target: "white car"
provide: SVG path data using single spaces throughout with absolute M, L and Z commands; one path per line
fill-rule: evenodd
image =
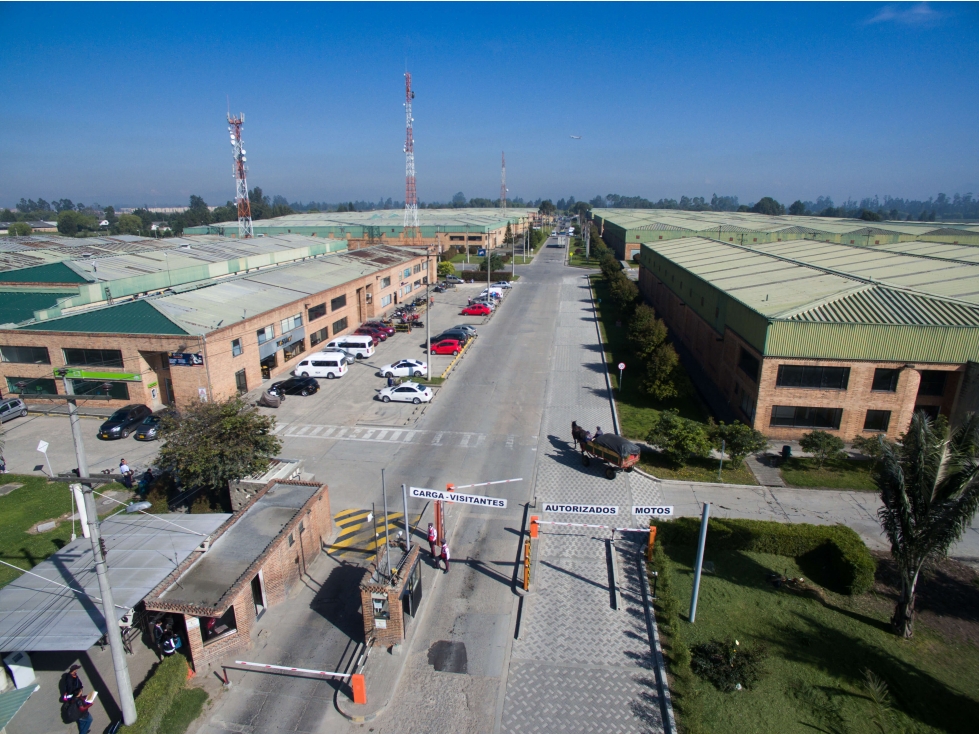
M 328 379 L 333 379 L 341 377 L 347 373 L 348 369 L 344 355 L 338 352 L 331 352 L 327 353 L 317 353 L 301 361 L 293 371 L 292 374 L 298 377 L 324 377 Z
M 512 288 L 512 284 L 507 281 L 499 281 L 492 284 L 492 288 L 508 289 Z
M 430 388 L 411 382 L 407 382 L 397 386 L 384 388 L 379 391 L 379 397 L 385 403 L 393 401 L 411 402 L 418 405 L 422 402 L 429 402 L 432 398 L 433 394 Z
M 421 377 L 427 375 L 428 367 L 425 362 L 411 359 L 404 359 L 394 363 L 380 367 L 378 372 L 384 377 Z
M 479 294 L 479 297 L 485 297 L 490 296 L 496 299 L 502 299 L 502 290 L 496 287 L 492 287 L 484 290 Z

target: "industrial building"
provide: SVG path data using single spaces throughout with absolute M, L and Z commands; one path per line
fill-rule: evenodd
M 508 223 L 514 236 L 520 236 L 540 214 L 533 208 L 506 209 L 476 208 L 454 209 L 418 209 L 419 228 L 416 236 L 404 227 L 404 210 L 382 210 L 366 212 L 332 212 L 295 214 L 271 219 L 252 221 L 254 236 L 296 234 L 347 241 L 350 250 L 378 244 L 401 245 L 437 245 L 440 252 L 454 245 L 462 246 L 466 244 L 493 249 L 503 246 Z M 236 236 L 238 232 L 238 221 L 233 221 L 185 229 L 185 234 L 212 234 Z
M 240 240 L 217 237 L 193 238 L 178 248 L 62 261 L 0 273 L 0 393 L 21 393 L 28 402 L 43 402 L 43 395 L 64 394 L 65 386 L 56 373 L 64 368 L 81 403 L 86 395 L 105 407 L 141 402 L 155 409 L 168 404 L 184 405 L 202 399 L 218 400 L 259 387 L 266 380 L 291 370 L 301 353 L 391 309 L 403 299 L 413 299 L 435 273 L 435 260 L 422 248 L 375 246 L 351 252 L 343 241 L 288 235 Z
M 893 440 L 907 430 L 913 411 L 947 416 L 954 422 L 979 407 L 979 247 L 941 242 L 901 241 L 871 245 L 792 239 L 744 244 L 701 237 L 685 237 L 641 244 L 639 283 L 641 293 L 667 325 L 697 383 L 738 418 L 773 438 L 794 439 L 815 428 L 830 431 L 846 439 L 881 434 Z M 974 225 L 965 225 L 962 232 L 978 231 Z
M 591 213 L 604 241 L 613 249 L 619 259 L 632 260 L 642 244 L 689 237 L 703 237 L 743 245 L 794 240 L 808 240 L 868 246 L 918 241 L 979 245 L 979 224 L 967 223 L 905 222 L 898 221 L 870 222 L 861 220 L 806 216 L 772 216 L 743 212 L 701 212 L 655 209 L 594 209 Z

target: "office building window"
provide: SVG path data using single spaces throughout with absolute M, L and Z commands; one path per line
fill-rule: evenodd
M 776 387 L 815 389 L 847 390 L 850 367 L 834 367 L 787 365 L 780 365 L 778 370 Z
M 256 331 L 258 343 L 260 345 L 274 338 L 274 329 L 272 325 L 269 325 Z
M 411 270 L 410 268 L 406 268 L 403 272 L 403 277 L 405 278 L 409 278 L 411 274 Z
M 48 378 L 6 377 L 7 388 L 10 393 L 27 396 L 40 394 L 45 395 L 53 395 L 58 394 L 55 380 Z
M 330 307 L 332 312 L 340 309 L 346 306 L 346 296 L 345 294 L 338 297 L 331 299 Z
M 83 349 L 64 348 L 63 353 L 66 365 L 73 366 L 114 367 L 123 368 L 123 360 L 121 350 Z
M 874 374 L 871 391 L 888 392 L 896 392 L 900 370 L 896 369 L 880 368 L 876 368 Z
M 101 380 L 85 380 L 73 379 L 72 382 L 74 393 L 79 396 L 89 394 L 103 396 L 107 395 L 113 399 L 124 400 L 129 400 L 130 396 L 127 383 L 123 382 L 105 382 Z
M 337 321 L 332 324 L 332 331 L 335 337 L 339 332 L 345 331 L 348 327 L 348 321 L 347 316 Z
M 942 397 L 944 395 L 948 373 L 944 371 L 924 370 L 921 373 L 921 378 L 919 386 L 918 395 Z
M 305 341 L 303 338 L 283 348 L 283 357 L 284 361 L 288 361 L 294 358 L 306 350 Z
M 285 334 L 294 329 L 302 326 L 303 322 L 301 312 L 291 317 L 281 320 L 280 325 L 280 333 Z
M 826 429 L 839 429 L 843 410 L 839 408 L 799 407 L 787 406 L 772 406 L 770 426 Z
M 0 361 L 14 363 L 43 364 L 50 364 L 50 359 L 48 351 L 46 347 L 21 346 L 0 346 Z
M 415 264 L 413 267 L 413 273 L 417 273 L 421 271 L 421 264 Z
M 865 421 L 863 428 L 866 431 L 876 431 L 885 432 L 888 430 L 891 411 L 881 410 L 867 410 Z
M 328 327 L 323 328 L 310 334 L 310 347 L 314 346 L 328 339 Z
M 740 351 L 738 366 L 741 371 L 754 382 L 757 383 L 759 374 L 760 364 L 759 360 L 742 347 Z
M 740 404 L 742 412 L 749 418 L 749 422 L 753 420 L 755 407 L 753 397 L 748 393 L 743 391 Z
M 243 353 L 243 349 L 240 337 L 239 339 L 232 340 L 231 345 L 232 356 L 235 357 L 239 356 Z
M 380 286 L 382 289 L 387 288 L 391 286 L 391 276 L 387 276 L 382 278 L 380 282 Z
M 308 309 L 308 320 L 312 321 L 326 315 L 327 311 L 325 302 Z
M 381 307 L 387 307 L 392 303 L 393 297 L 390 293 L 381 298 Z

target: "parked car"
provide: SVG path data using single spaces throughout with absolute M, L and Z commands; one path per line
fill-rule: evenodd
M 442 354 L 450 354 L 454 356 L 458 355 L 464 345 L 458 339 L 444 339 L 433 343 L 431 347 L 431 355 Z
M 507 281 L 499 281 L 492 284 L 491 288 L 512 289 L 512 284 Z
M 356 355 L 348 350 L 339 348 L 338 347 L 330 350 L 325 350 L 342 355 L 344 359 L 348 365 L 352 365 L 356 360 Z
M 390 336 L 394 335 L 396 331 L 394 327 L 381 321 L 374 320 L 365 322 L 363 326 L 380 330 Z
M 117 410 L 99 428 L 98 435 L 99 439 L 115 439 L 128 437 L 134 427 L 153 413 L 146 405 L 131 404 Z
M 144 419 L 138 426 L 134 436 L 135 440 L 144 441 L 158 440 L 158 434 L 162 418 L 160 415 L 151 415 Z
M 324 377 L 328 379 L 334 379 L 345 375 L 348 369 L 344 355 L 338 352 L 323 352 L 312 355 L 301 361 L 293 371 L 293 375 L 303 377 Z
M 491 298 L 487 297 L 481 298 L 472 299 L 470 306 L 480 304 L 487 306 L 491 312 L 495 310 L 496 305 Z
M 4 422 L 18 416 L 22 417 L 28 415 L 28 409 L 22 399 L 14 397 L 0 400 L 0 423 Z
M 319 385 L 316 379 L 312 377 L 293 377 L 283 381 L 272 384 L 267 391 L 273 395 L 297 395 L 306 396 L 316 393 L 319 389 Z
M 438 336 L 431 339 L 433 343 L 440 340 L 447 339 L 454 339 L 463 344 L 467 343 L 471 336 L 467 331 L 458 329 L 447 329 L 439 334 Z
M 475 303 L 462 309 L 462 315 L 483 316 L 489 315 L 491 313 L 491 309 L 486 303 Z
M 423 402 L 429 402 L 432 398 L 433 394 L 431 388 L 411 382 L 407 382 L 400 385 L 392 387 L 384 388 L 379 391 L 379 397 L 384 402 L 398 401 L 409 402 L 416 404 Z
M 371 357 L 374 353 L 374 349 L 375 343 L 373 337 L 369 335 L 351 335 L 336 338 L 327 343 L 323 348 L 323 351 L 338 349 L 345 351 L 352 354 L 358 359 L 363 359 Z
M 361 326 L 353 332 L 355 334 L 364 335 L 368 335 L 372 337 L 374 341 L 374 345 L 377 346 L 381 341 L 385 341 L 388 337 L 387 333 L 372 327 Z
M 475 337 L 477 335 L 477 331 L 475 327 L 468 324 L 454 325 L 450 330 L 461 330 L 467 332 L 471 337 Z
M 460 284 L 466 282 L 461 278 L 454 275 L 448 275 L 445 279 L 447 283 L 456 284 Z
M 408 376 L 421 377 L 427 374 L 428 370 L 427 364 L 422 361 L 410 359 L 404 359 L 394 363 L 383 366 L 379 369 L 379 373 L 385 377 L 403 377 Z
M 498 288 L 490 288 L 488 289 L 484 289 L 479 295 L 479 297 L 492 297 L 496 299 L 502 299 L 502 291 Z

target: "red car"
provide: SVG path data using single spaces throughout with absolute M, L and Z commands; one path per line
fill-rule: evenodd
M 462 348 L 461 344 L 458 340 L 450 339 L 446 339 L 431 345 L 431 354 L 434 355 L 440 354 L 441 355 L 450 354 L 454 356 L 458 355 Z
M 390 336 L 394 335 L 396 332 L 395 328 L 379 321 L 368 321 L 363 324 L 363 326 L 379 330 Z
M 462 315 L 484 316 L 488 315 L 492 312 L 489 307 L 483 304 L 474 304 L 469 306 L 468 306 L 462 310 Z
M 386 333 L 374 328 L 363 326 L 354 331 L 354 334 L 363 335 L 368 335 L 372 337 L 375 347 L 381 341 L 385 341 L 388 335 Z

